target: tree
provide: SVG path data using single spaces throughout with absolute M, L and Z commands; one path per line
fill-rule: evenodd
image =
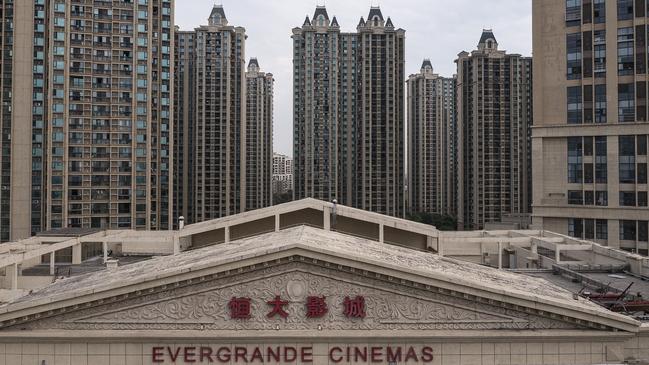
M 279 194 L 274 194 L 273 197 L 273 204 L 276 205 L 289 202 L 293 200 L 293 194 L 292 190 L 287 191 L 287 192 Z
M 443 231 L 453 231 L 457 230 L 457 220 L 454 216 L 422 212 L 414 212 L 407 215 L 407 219 L 416 222 L 435 226 L 438 230 Z

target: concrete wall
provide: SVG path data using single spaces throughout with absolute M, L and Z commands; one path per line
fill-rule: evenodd
M 343 233 L 364 238 L 366 238 L 377 241 L 379 240 L 379 225 L 372 223 L 355 219 L 342 216 L 337 216 L 335 225 L 334 227 L 333 218 L 331 221 L 332 226 L 332 230 Z
M 283 229 L 295 226 L 302 225 L 307 225 L 322 228 L 324 227 L 324 223 L 323 212 L 315 209 L 308 208 L 297 211 L 287 213 L 280 215 L 280 228 Z
M 426 236 L 421 234 L 406 231 L 392 227 L 384 226 L 384 243 L 394 244 L 411 248 L 422 250 L 427 250 L 428 245 Z
M 225 231 L 224 227 L 219 229 L 211 230 L 206 232 L 193 235 L 191 241 L 191 245 L 193 248 L 197 248 L 215 244 L 225 243 Z
M 82 341 L 69 343 L 61 342 L 14 342 L 0 341 L 0 363 L 14 365 L 107 365 L 114 364 L 137 365 L 153 364 L 152 359 L 154 348 L 161 347 L 164 354 L 161 364 L 210 364 L 205 358 L 202 363 L 196 355 L 193 362 L 184 361 L 182 351 L 178 361 L 171 362 L 167 353 L 167 345 L 173 353 L 177 348 L 194 347 L 197 354 L 201 346 L 214 348 L 227 347 L 233 352 L 234 347 L 244 347 L 251 353 L 256 346 L 279 346 L 312 347 L 313 362 L 287 362 L 286 364 L 308 363 L 313 364 L 336 364 L 330 361 L 330 350 L 338 346 L 344 349 L 348 346 L 375 347 L 400 346 L 406 350 L 412 346 L 418 355 L 424 346 L 432 348 L 433 358 L 428 364 L 449 365 L 485 365 L 489 364 L 512 365 L 567 365 L 620 364 L 618 356 L 624 356 L 626 351 L 627 357 L 648 355 L 646 339 L 636 339 L 625 342 L 587 340 L 581 342 L 577 336 L 567 341 L 555 338 L 526 341 L 507 340 L 499 342 L 498 339 L 490 338 L 462 341 L 454 340 L 442 341 L 438 340 L 409 342 L 396 340 L 391 343 L 366 341 L 347 341 L 318 343 L 295 341 L 286 344 L 247 342 L 237 344 L 230 341 L 219 343 L 212 341 L 198 341 L 194 343 L 178 341 L 158 342 L 119 341 L 115 342 L 104 341 L 90 342 Z M 359 361 L 351 364 L 364 364 L 369 362 Z M 377 364 L 387 364 L 387 361 L 378 361 Z M 407 364 L 415 364 L 413 360 Z M 349 363 L 344 361 L 337 364 Z
M 230 241 L 234 240 L 253 236 L 265 233 L 272 232 L 275 230 L 275 217 L 268 217 L 266 218 L 257 220 L 237 225 L 230 227 Z

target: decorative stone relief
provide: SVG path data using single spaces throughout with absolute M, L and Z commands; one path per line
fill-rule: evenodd
M 55 329 L 142 330 L 152 329 L 191 330 L 203 329 L 208 330 L 274 330 L 278 329 L 295 330 L 371 330 L 508 329 L 545 329 L 576 328 L 571 324 L 450 296 L 358 274 L 301 262 L 293 262 L 287 264 L 243 273 L 231 277 L 202 282 L 186 287 L 174 288 L 167 291 L 127 299 L 122 302 L 88 308 L 20 325 L 24 329 Z M 252 300 L 251 319 L 231 319 L 228 304 L 232 297 L 246 297 Z M 343 315 L 343 299 L 347 297 L 363 296 L 365 300 L 366 317 L 350 319 Z M 311 319 L 306 317 L 306 296 L 326 296 L 328 311 L 323 318 Z M 289 302 L 284 309 L 290 314 L 285 320 L 279 317 L 267 318 L 270 307 L 265 303 L 277 295 Z

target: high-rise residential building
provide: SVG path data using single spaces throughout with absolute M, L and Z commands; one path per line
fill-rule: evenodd
M 196 57 L 195 61 L 196 75 L 196 118 L 194 146 L 194 197 L 195 222 L 218 218 L 245 211 L 246 198 L 245 173 L 246 169 L 245 146 L 246 132 L 246 99 L 245 28 L 229 25 L 223 7 L 216 4 L 209 17 L 209 24 L 196 29 Z
M 273 198 L 271 181 L 273 158 L 273 96 L 274 80 L 272 74 L 262 72 L 256 58 L 251 58 L 246 75 L 246 92 L 247 96 L 246 113 L 246 129 L 245 150 L 241 152 L 246 161 L 245 167 L 246 195 L 246 210 L 254 210 L 272 205 Z
M 174 220 L 182 216 L 186 224 L 195 223 L 194 210 L 194 177 L 195 173 L 194 166 L 194 149 L 196 118 L 196 71 L 195 67 L 196 33 L 192 31 L 181 31 L 176 28 L 175 39 L 174 118 L 175 123 L 174 142 Z
M 293 191 L 293 160 L 288 156 L 276 153 L 273 155 L 272 178 L 272 190 L 273 194 L 284 194 L 290 191 Z
M 647 18 L 649 9 L 645 1 L 548 0 L 533 3 L 534 93 L 535 126 L 533 130 L 534 196 L 533 223 L 542 228 L 577 237 L 605 243 L 610 246 L 648 255 L 649 218 L 647 174 L 648 102 Z
M 330 201 L 336 199 L 340 203 L 376 212 L 398 216 L 404 215 L 404 161 L 405 135 L 404 86 L 405 81 L 404 62 L 404 50 L 405 30 L 395 28 L 390 18 L 384 19 L 380 9 L 372 6 L 367 22 L 362 17 L 355 33 L 341 33 L 336 17 L 330 19 L 325 7 L 318 6 L 311 21 L 308 15 L 301 28 L 293 28 L 294 61 L 294 194 L 296 199 L 311 197 Z
M 457 172 L 457 127 L 455 115 L 455 77 L 447 78 L 434 73 L 430 60 L 424 60 L 420 73 L 410 76 L 407 83 L 408 117 L 409 124 L 408 133 L 408 210 L 412 213 L 421 212 L 456 216 Z
M 3 158 L 0 218 L 2 240 L 22 238 L 41 231 L 66 227 L 104 228 L 165 229 L 171 227 L 171 193 L 174 181 L 170 180 L 173 120 L 171 113 L 173 85 L 173 0 L 154 0 L 134 2 L 100 2 L 84 3 L 65 1 L 20 0 L 3 2 L 3 99 Z
M 458 227 L 468 229 L 482 229 L 486 223 L 499 222 L 503 215 L 529 213 L 531 208 L 531 158 L 530 141 L 532 121 L 532 59 L 515 54 L 509 54 L 498 49 L 498 44 L 492 30 L 484 30 L 476 51 L 459 53 L 457 61 L 457 110 L 459 147 L 458 152 L 459 165 L 458 170 Z
M 192 31 L 176 31 L 176 43 L 175 114 L 177 127 L 175 133 L 176 146 L 174 152 L 178 164 L 174 174 L 177 186 L 174 203 L 174 210 L 177 217 L 184 216 L 186 223 L 195 223 L 272 205 L 272 187 L 271 182 L 273 131 L 273 96 L 274 80 L 272 74 L 262 72 L 256 59 L 251 59 L 246 73 L 245 44 L 246 36 L 244 28 L 230 25 L 222 5 L 215 5 L 210 13 L 207 25 L 199 27 Z

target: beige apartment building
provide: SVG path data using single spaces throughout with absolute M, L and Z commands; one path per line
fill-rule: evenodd
M 276 153 L 274 153 L 273 158 L 272 183 L 272 194 L 283 194 L 293 190 L 293 160 L 288 156 Z
M 459 191 L 457 195 L 458 227 L 470 230 L 484 228 L 485 224 L 500 222 L 504 215 L 529 213 L 531 204 L 531 178 L 530 127 L 532 123 L 532 59 L 500 50 L 492 30 L 484 30 L 476 51 L 459 53 L 457 61 L 457 103 L 458 137 L 460 143 L 458 147 L 458 185 Z
M 420 72 L 410 76 L 407 83 L 408 117 L 409 122 L 408 135 L 408 211 L 413 212 L 424 212 L 456 216 L 457 172 L 457 126 L 455 114 L 455 77 L 447 78 L 434 73 L 430 60 L 425 59 Z
M 176 27 L 175 38 L 174 119 L 175 120 L 174 141 L 174 218 L 178 219 L 183 216 L 185 224 L 194 223 L 194 173 L 194 149 L 196 117 L 196 71 L 195 67 L 196 33 L 192 31 L 181 31 Z M 178 222 L 174 221 L 174 227 L 177 227 Z
M 3 56 L 2 177 L 0 220 L 0 240 L 23 238 L 41 231 L 66 227 L 103 228 L 168 229 L 171 225 L 171 194 L 173 186 L 170 176 L 173 166 L 171 157 L 173 121 L 171 113 L 173 85 L 173 0 L 150 0 L 145 2 L 19 1 L 2 1 L 4 23 Z
M 269 206 L 272 202 L 271 178 L 273 133 L 273 74 L 262 72 L 256 58 L 251 59 L 246 72 L 245 46 L 246 34 L 244 28 L 229 25 L 223 6 L 215 5 L 211 11 L 207 25 L 199 27 L 192 31 L 176 31 L 176 64 L 175 93 L 176 137 L 175 157 L 177 161 L 175 176 L 178 186 L 175 192 L 174 209 L 177 217 L 183 216 L 185 225 Z
M 614 1 L 547 0 L 533 2 L 534 90 L 535 125 L 533 129 L 534 197 L 533 222 L 539 227 L 647 255 L 649 210 L 647 202 L 647 139 L 649 132 L 647 117 L 647 24 L 647 4 L 643 1 L 620 0 Z
M 342 33 L 335 16 L 331 20 L 325 7 L 318 6 L 311 20 L 307 17 L 301 28 L 293 28 L 294 108 L 294 195 L 296 199 L 311 197 L 328 201 L 336 200 L 341 203 L 367 210 L 395 216 L 403 216 L 405 208 L 404 184 L 405 134 L 404 86 L 405 81 L 404 58 L 405 30 L 395 28 L 390 18 L 385 19 L 378 7 L 371 7 L 367 21 L 362 17 L 355 33 Z
M 196 28 L 196 102 L 195 153 L 194 159 L 195 167 L 194 181 L 195 191 L 195 222 L 221 217 L 245 211 L 246 198 L 245 191 L 245 147 L 246 131 L 246 101 L 245 28 L 229 25 L 223 7 L 215 5 L 209 17 L 209 25 Z
M 257 58 L 251 58 L 246 75 L 247 99 L 245 152 L 241 154 L 246 160 L 245 178 L 246 182 L 246 210 L 254 210 L 272 205 L 272 184 L 271 180 L 272 174 L 273 146 L 273 97 L 274 79 L 272 73 L 262 73 Z

